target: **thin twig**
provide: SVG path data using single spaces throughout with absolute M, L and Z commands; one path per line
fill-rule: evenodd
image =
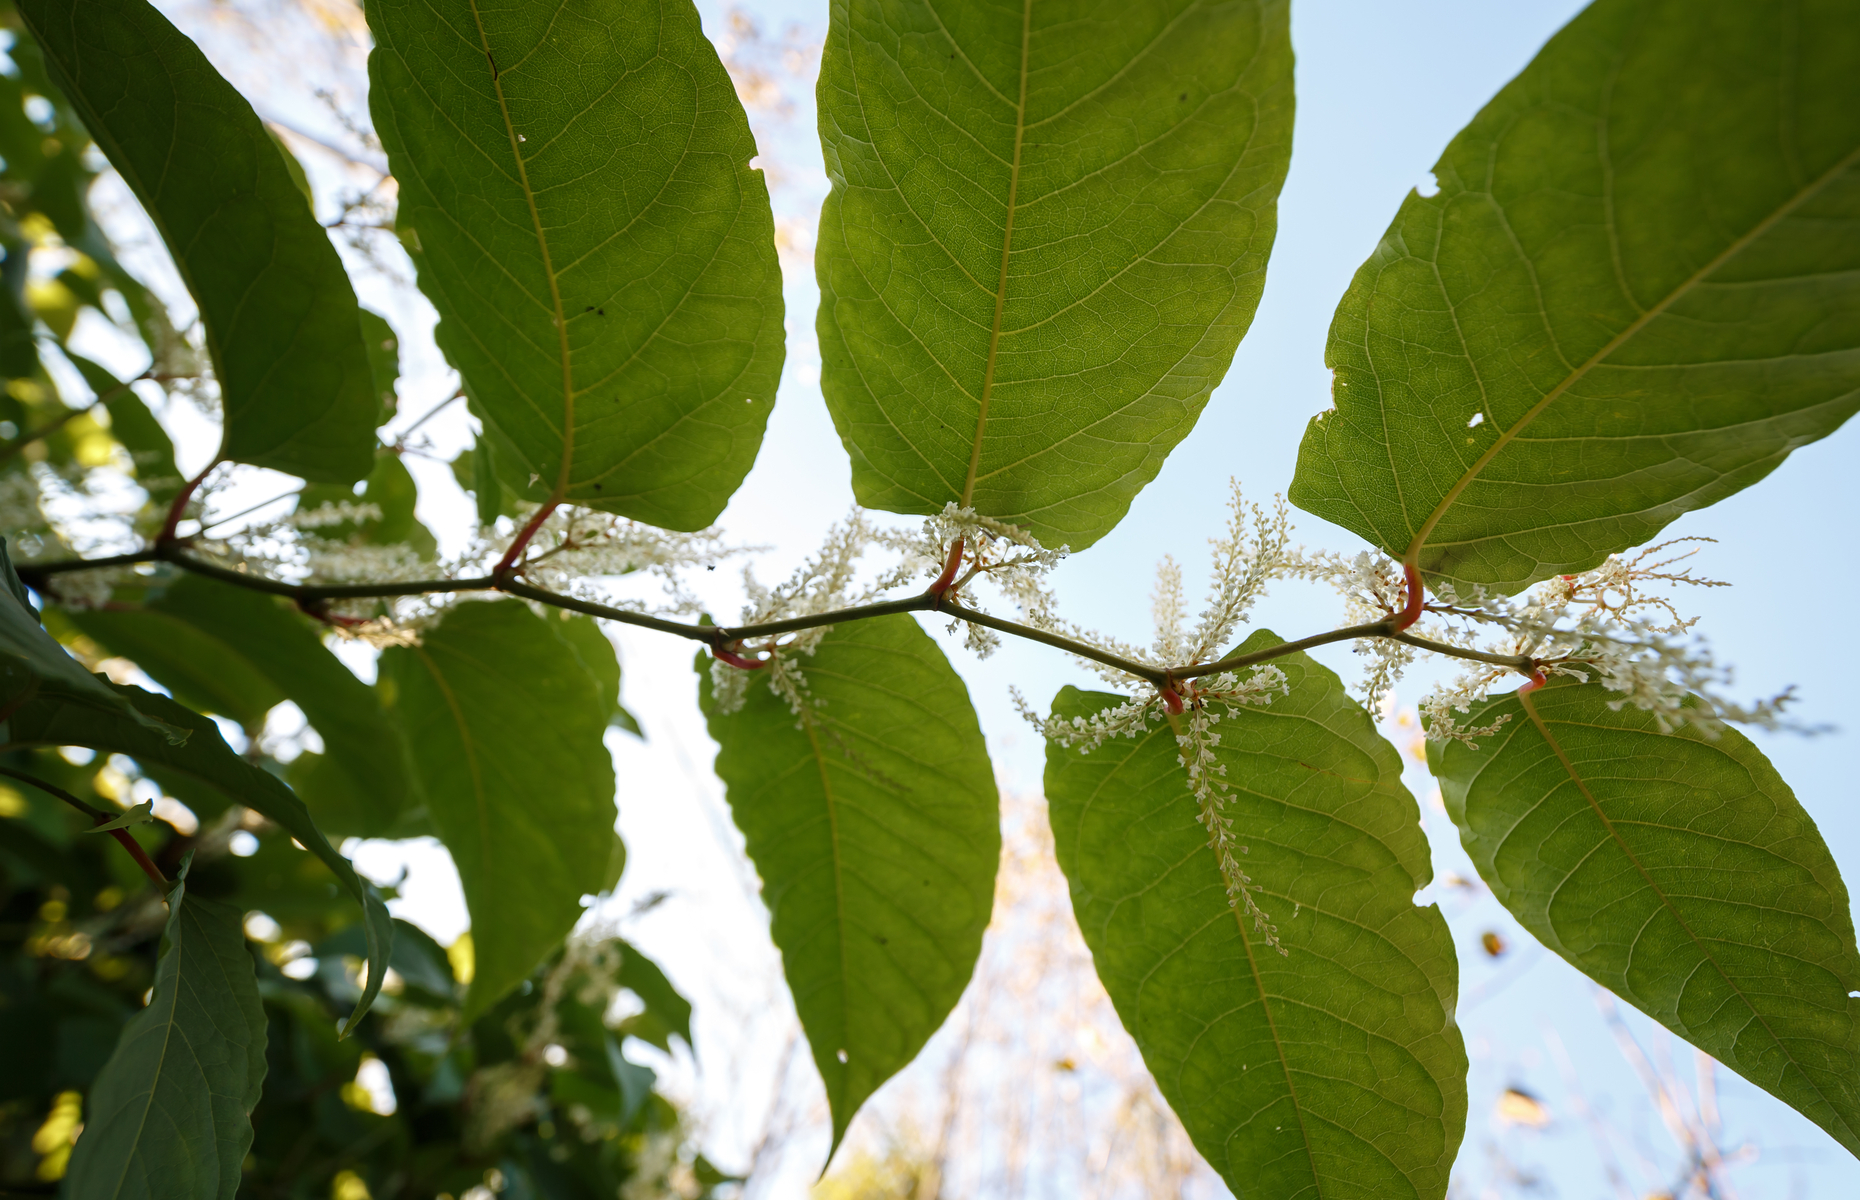
M 1346 627 L 1213 662 L 1164 668 L 1142 663 L 1050 631 L 969 608 L 934 586 L 919 595 L 775 621 L 735 626 L 705 625 L 676 621 L 549 591 L 526 583 L 512 570 L 476 577 L 342 585 L 295 584 L 212 564 L 185 553 L 185 541 L 170 540 L 140 551 L 98 559 L 76 559 L 18 565 L 18 574 L 27 585 L 42 591 L 50 577 L 69 572 L 161 561 L 236 586 L 287 597 L 307 606 L 333 600 L 382 598 L 476 591 L 496 591 L 567 610 L 704 643 L 716 652 L 748 641 L 883 616 L 915 612 L 941 612 L 959 620 L 1046 645 L 1118 670 L 1170 694 L 1178 682 L 1244 668 L 1327 644 L 1370 637 L 1388 638 L 1442 655 L 1500 666 L 1530 675 L 1538 666 L 1529 656 L 1493 654 L 1401 632 L 1399 612 L 1377 622 Z
M 93 819 L 94 824 L 101 825 L 112 819 L 110 814 L 83 801 L 65 790 L 29 774 L 0 765 L 0 774 L 27 784 L 66 803 Z M 166 888 L 170 883 L 126 829 L 106 829 L 129 853 L 149 878 L 160 887 Z

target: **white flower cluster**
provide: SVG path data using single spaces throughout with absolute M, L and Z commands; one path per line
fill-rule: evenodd
M 1287 558 L 1285 572 L 1288 577 L 1327 583 L 1337 591 L 1345 603 L 1340 627 L 1379 622 L 1402 610 L 1406 602 L 1406 584 L 1401 566 L 1381 553 L 1361 552 L 1349 557 L 1332 552 L 1308 552 L 1301 549 Z M 1369 660 L 1359 691 L 1366 707 L 1376 710 L 1390 693 L 1394 683 L 1419 654 L 1414 647 L 1385 638 L 1364 638 L 1353 643 L 1353 652 Z
M 1616 711 L 1629 705 L 1651 714 L 1663 732 L 1687 725 L 1713 736 L 1729 721 L 1779 728 L 1790 691 L 1745 706 L 1725 698 L 1720 691 L 1733 681 L 1729 670 L 1718 666 L 1703 639 L 1680 640 L 1698 621 L 1684 618 L 1666 597 L 1646 593 L 1647 585 L 1657 583 L 1717 587 L 1727 584 L 1693 575 L 1691 568 L 1671 569 L 1697 552 L 1697 547 L 1661 558 L 1674 545 L 1711 539 L 1683 538 L 1649 547 L 1631 556 L 1613 555 L 1599 567 L 1579 574 L 1558 576 L 1517 597 L 1495 597 L 1476 590 L 1441 587 L 1426 612 L 1446 627 L 1428 634 L 1459 646 L 1533 658 L 1545 675 L 1566 675 L 1585 682 L 1593 679 L 1619 695 L 1609 703 Z M 1465 740 L 1498 728 L 1469 729 L 1456 720 L 1511 671 L 1477 664 L 1458 679 L 1428 696 L 1421 706 L 1431 737 Z M 1492 635 L 1478 645 L 1480 631 Z
M 713 570 L 719 563 L 750 548 L 731 548 L 715 527 L 693 532 L 669 531 L 596 510 L 560 505 L 534 531 L 518 570 L 532 585 L 563 594 L 605 603 L 612 599 L 599 582 L 645 572 L 660 581 L 669 599 L 655 610 L 662 613 L 692 615 L 702 610 L 701 601 L 683 585 L 679 572 L 699 565 Z M 484 528 L 461 559 L 465 571 L 477 566 L 486 569 L 500 560 L 528 522 L 533 509 L 525 513 L 505 532 Z
M 925 521 L 917 535 L 886 535 L 886 544 L 903 555 L 905 568 L 919 570 L 929 579 L 937 579 L 946 566 L 949 553 L 960 539 L 963 550 L 961 569 L 947 593 L 971 609 L 987 612 L 968 587 L 982 578 L 1018 609 L 1026 623 L 1049 629 L 1056 625 L 1055 600 L 1044 578 L 1070 554 L 1068 546 L 1048 549 L 1020 527 L 988 518 L 953 503 Z M 974 623 L 962 623 L 967 648 L 985 658 L 1001 645 L 998 634 Z

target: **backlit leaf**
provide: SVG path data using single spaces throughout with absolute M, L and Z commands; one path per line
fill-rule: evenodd
M 817 704 L 798 716 L 755 675 L 740 712 L 718 713 L 709 679 L 709 659 L 700 657 L 703 702 L 733 816 L 758 872 L 787 981 L 830 1102 L 836 1146 L 864 1099 L 911 1060 L 952 1010 L 972 974 L 991 909 L 1000 845 L 997 788 L 968 692 L 939 649 L 908 615 L 867 620 L 835 629 L 799 664 Z
M 1276 228 L 1276 198 L 1290 158 L 1293 103 L 1289 8 L 1285 0 L 1080 0 L 1057 4 L 979 3 L 949 7 L 920 0 L 834 0 L 819 89 L 822 136 L 833 190 L 823 208 L 818 253 L 823 392 L 851 459 L 859 503 L 898 512 L 934 514 L 952 501 L 1024 526 L 1050 545 L 1088 546 L 1109 531 L 1195 422 L 1255 313 Z
M 1539 940 L 1597 981 L 1756 1084 L 1806 1114 L 1850 1151 L 1860 1155 L 1860 964 L 1847 889 L 1817 826 L 1756 746 L 1732 729 L 1711 740 L 1692 730 L 1661 732 L 1651 714 L 1609 706 L 1621 698 L 1601 685 L 1566 682 L 1532 696 L 1541 729 L 1511 695 L 1476 705 L 1468 723 L 1510 719 L 1473 749 L 1459 743 L 1430 746 L 1430 759 L 1467 851 L 1496 896 Z
M 370 58 L 371 106 L 400 189 L 397 223 L 422 287 L 440 313 L 437 341 L 463 379 L 474 411 L 508 440 L 525 475 L 536 475 L 545 494 L 678 529 L 699 529 L 714 520 L 751 465 L 771 407 L 783 355 L 783 310 L 769 201 L 744 112 L 689 0 L 653 0 L 597 7 L 557 2 L 493 7 L 462 0 L 374 0 L 366 10 L 377 44 Z
M 360 478 L 371 467 L 377 407 L 353 289 L 330 242 L 299 194 L 278 148 L 247 102 L 161 13 L 141 0 L 74 5 L 58 0 L 21 0 L 16 6 L 43 51 L 47 66 L 101 148 L 151 216 L 200 310 L 225 416 L 220 458 L 277 469 L 303 478 L 341 482 Z
M 1230 903 L 1168 724 L 1088 753 L 1049 746 L 1046 786 L 1058 860 L 1070 883 L 1074 909 L 1101 979 L 1160 1087 L 1201 1152 L 1238 1196 L 1441 1197 L 1465 1126 L 1467 1061 L 1454 1016 L 1458 963 L 1439 908 L 1412 901 L 1433 873 L 1415 802 L 1400 783 L 1401 759 L 1331 672 L 1300 654 L 1278 660 L 1292 689 L 1266 706 L 1222 715 L 1215 754 L 1231 787 L 1224 809 L 1247 853 L 1238 861 L 1257 887 L 1257 903 L 1277 926 L 1283 957 Z M 1057 717 L 1085 716 L 1122 698 L 1066 688 L 1054 703 Z M 1259 650 L 1279 641 L 1261 630 L 1242 649 Z
M 603 890 L 613 847 L 615 776 L 602 739 L 609 713 L 595 678 L 549 624 L 518 600 L 461 603 L 415 647 L 392 648 L 383 654 L 379 669 L 393 696 L 389 711 L 406 738 L 419 795 L 459 871 L 470 915 L 476 965 L 462 1019 L 472 1022 L 525 977 L 559 945 L 581 914 L 580 897 Z
M 1681 514 L 1713 503 L 1765 477 L 1794 449 L 1829 434 L 1860 406 L 1860 102 L 1860 21 L 1850 0 L 1755 5 L 1738 0 L 1600 0 L 1575 19 L 1453 140 L 1435 167 L 1437 195 L 1411 194 L 1337 309 L 1326 357 L 1335 373 L 1334 410 L 1314 419 L 1301 448 L 1292 501 L 1441 577 L 1513 591 L 1647 541 Z
M 0 537 L 0 566 L 8 586 L 0 594 L 0 709 L 9 709 L 32 696 L 53 697 L 106 714 L 121 717 L 162 736 L 180 738 L 183 732 L 136 709 L 121 693 L 100 677 L 91 674 L 42 628 L 38 615 L 26 601 L 26 591 L 14 569 L 4 539 Z

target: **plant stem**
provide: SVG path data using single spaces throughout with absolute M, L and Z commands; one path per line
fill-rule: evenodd
M 178 525 L 182 518 L 187 504 L 206 477 L 218 464 L 218 460 L 214 460 L 184 486 L 174 499 L 162 528 L 155 541 L 156 548 L 175 542 Z
M 559 506 L 560 500 L 552 499 L 542 505 L 524 526 L 493 570 L 491 575 L 495 578 L 511 575 L 523 552 L 542 524 Z
M 94 824 L 101 825 L 112 819 L 108 813 L 81 800 L 65 790 L 24 772 L 0 766 L 0 774 L 25 783 L 68 804 L 93 819 Z M 107 830 L 129 853 L 149 878 L 160 887 L 165 888 L 171 884 L 126 829 Z
M 1406 633 L 1406 610 L 1378 621 L 1342 628 L 1214 662 L 1163 668 L 1132 660 L 1051 631 L 972 609 L 949 597 L 956 589 L 940 580 L 918 595 L 781 620 L 734 626 L 703 625 L 672 620 L 548 591 L 519 580 L 508 568 L 487 576 L 388 583 L 333 585 L 294 584 L 211 564 L 184 553 L 179 543 L 170 541 L 137 552 L 97 559 L 78 559 L 20 565 L 17 573 L 30 586 L 41 590 L 49 577 L 68 572 L 159 561 L 236 586 L 290 598 L 305 606 L 332 600 L 380 598 L 474 591 L 495 591 L 582 614 L 701 642 L 715 650 L 751 640 L 900 613 L 941 612 L 959 620 L 1046 645 L 1112 668 L 1172 694 L 1176 683 L 1255 665 L 1323 645 L 1363 638 L 1386 638 L 1442 655 L 1499 666 L 1531 675 L 1538 667 L 1530 656 L 1492 654 Z

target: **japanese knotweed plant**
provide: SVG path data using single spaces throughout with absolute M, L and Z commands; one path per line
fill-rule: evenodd
M 483 434 L 455 467 L 479 526 L 448 555 L 414 515 L 411 425 L 391 441 L 398 335 L 357 300 L 288 156 L 196 47 L 148 4 L 19 0 L 14 57 L 42 75 L 72 160 L 55 174 L 45 128 L 6 125 L 9 281 L 56 227 L 71 278 L 0 294 L 0 355 L 12 441 L 0 450 L 0 501 L 15 553 L 1 605 L 6 774 L 80 805 L 132 853 L 173 914 L 154 995 L 94 1086 L 103 1113 L 71 1157 L 78 1196 L 232 1197 L 265 1065 L 236 921 L 163 871 L 157 838 L 32 773 L 32 747 L 85 746 L 126 757 L 198 809 L 239 805 L 289 829 L 361 902 L 367 936 L 366 1009 L 387 973 L 393 926 L 331 839 L 437 835 L 456 859 L 471 914 L 475 969 L 459 1020 L 482 1021 L 558 952 L 587 895 L 612 888 L 624 863 L 605 731 L 631 725 L 604 620 L 696 642 L 703 708 L 840 1141 L 861 1104 L 925 1046 L 971 978 L 1001 849 L 995 782 L 967 687 L 913 613 L 962 629 L 975 654 L 1020 637 L 1076 657 L 1107 689 L 1016 703 L 1049 741 L 1046 784 L 1058 855 L 1096 968 L 1167 1099 L 1215 1170 L 1239 1196 L 1443 1196 L 1468 1112 L 1454 950 L 1439 909 L 1412 903 L 1432 869 L 1398 756 L 1370 715 L 1424 655 L 1466 665 L 1421 705 L 1447 807 L 1491 890 L 1547 947 L 1860 1153 L 1860 959 L 1843 881 L 1811 819 L 1737 724 L 1779 725 L 1787 696 L 1741 705 L 1667 585 L 1700 584 L 1662 528 L 1757 481 L 1860 405 L 1860 1 L 1595 0 L 1445 148 L 1434 195 L 1409 194 L 1338 305 L 1328 348 L 1334 402 L 1306 431 L 1289 502 L 1365 539 L 1351 556 L 1296 547 L 1286 505 L 1232 504 L 1204 607 L 1191 619 L 1179 567 L 1162 563 L 1149 642 L 1095 634 L 1066 620 L 1047 575 L 1112 530 L 1208 404 L 1259 304 L 1294 127 L 1288 0 L 832 1 L 818 92 L 830 192 L 818 232 L 820 378 L 860 505 L 811 561 L 715 625 L 686 581 L 740 553 L 713 525 L 755 459 L 783 365 L 784 311 L 770 203 L 747 118 L 689 0 L 370 1 L 370 109 L 395 189 L 394 228 L 439 319 L 435 337 Z M 88 137 L 154 222 L 199 313 L 183 330 L 119 264 L 85 194 Z M 1337 624 L 1284 640 L 1247 619 L 1276 580 L 1323 581 L 1342 597 Z M 207 468 L 184 479 L 150 403 L 167 389 L 217 412 L 223 439 Z M 271 772 L 230 749 L 207 713 L 259 736 L 284 700 L 301 709 L 320 747 Z M 121 379 L 71 345 L 80 308 L 143 338 L 150 366 Z M 222 515 L 216 493 L 257 467 L 303 479 L 289 516 Z M 1304 652 L 1345 641 L 1367 662 L 1355 692 Z M 341 638 L 379 647 L 378 681 L 363 684 L 330 649 Z M 613 581 L 645 571 L 665 584 L 658 606 L 619 602 Z M 91 673 L 132 662 L 172 699 Z

